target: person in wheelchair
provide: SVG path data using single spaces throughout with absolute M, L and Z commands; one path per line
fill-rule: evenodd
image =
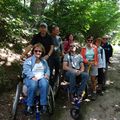
M 50 71 L 48 65 L 46 61 L 43 57 L 43 56 L 45 52 L 44 47 L 39 43 L 40 44 L 35 44 L 32 51 L 32 56 L 26 59 L 24 63 L 23 64 L 23 69 L 24 83 L 27 87 L 27 113 L 32 114 L 33 114 L 33 110 L 34 100 L 36 94 L 36 90 L 39 90 L 40 92 L 40 103 L 41 107 L 44 112 L 47 110 L 47 99 L 48 87 L 49 83 L 48 80 L 50 75 Z
M 87 81 L 89 78 L 89 77 L 88 73 L 84 72 L 84 68 L 83 59 L 81 55 L 79 54 L 80 52 L 80 47 L 78 43 L 72 42 L 74 43 L 70 44 L 70 49 L 69 53 L 64 56 L 63 63 L 63 70 L 65 71 L 64 73 L 65 77 L 70 83 L 70 95 L 72 102 L 74 99 L 73 100 L 75 93 L 76 93 L 79 98 L 79 100 L 82 96 L 82 94 L 85 89 L 87 82 Z M 80 83 L 82 83 L 78 85 L 78 88 L 76 92 L 76 82 L 78 78 L 82 78 L 81 79 Z

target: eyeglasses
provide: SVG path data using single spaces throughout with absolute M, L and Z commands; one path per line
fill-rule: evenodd
M 40 52 L 38 53 L 42 53 L 42 51 L 38 50 L 34 50 L 35 53 Z

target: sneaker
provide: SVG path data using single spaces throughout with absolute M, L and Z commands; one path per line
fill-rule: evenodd
M 92 93 L 91 98 L 91 100 L 95 101 L 97 97 L 96 93 Z

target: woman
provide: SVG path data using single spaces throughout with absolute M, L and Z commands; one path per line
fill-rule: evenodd
M 91 80 L 91 84 L 92 94 L 92 98 L 90 99 L 95 100 L 96 98 L 96 77 L 98 74 L 98 70 L 97 66 L 98 62 L 98 51 L 96 46 L 94 45 L 93 44 L 93 37 L 92 36 L 88 36 L 86 39 L 86 46 L 81 49 L 81 54 L 83 57 L 83 61 L 85 65 L 85 69 L 87 72 L 90 65 L 91 67 L 90 72 Z
M 37 89 L 41 90 L 40 91 L 40 104 L 45 111 L 46 111 L 47 100 L 48 86 L 49 83 L 48 82 L 49 77 L 50 73 L 48 65 L 45 59 L 42 58 L 42 57 L 45 52 L 44 47 L 40 44 L 35 44 L 32 51 L 33 55 L 30 58 L 26 59 L 23 65 L 23 73 L 25 77 L 24 82 L 27 87 L 28 91 L 27 92 L 27 113 L 32 114 L 33 112 L 32 107 L 34 103 L 34 99 L 36 92 Z
M 98 82 L 98 87 L 97 91 L 99 95 L 102 95 L 102 88 L 104 85 L 104 80 L 105 78 L 104 73 L 106 66 L 106 62 L 105 53 L 104 49 L 99 45 L 101 45 L 101 41 L 102 39 L 101 38 L 97 38 L 95 41 L 95 45 L 97 46 L 98 50 L 98 80 L 97 78 Z
M 64 53 L 68 53 L 70 48 L 70 44 L 74 42 L 74 38 L 72 34 L 71 33 L 67 35 L 64 42 Z

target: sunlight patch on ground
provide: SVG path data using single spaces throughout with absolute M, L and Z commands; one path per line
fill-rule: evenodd
M 106 83 L 106 85 L 109 85 L 115 83 L 113 81 L 107 80 Z
M 0 65 L 2 65 L 6 63 L 6 65 L 9 65 L 7 66 L 11 65 L 12 62 L 16 60 L 18 61 L 20 59 L 20 55 L 15 53 L 12 52 L 14 51 L 12 51 L 7 48 L 6 49 L 2 48 L 1 50 L 0 48 Z
M 90 120 L 99 120 L 95 118 L 94 118 L 90 118 Z

